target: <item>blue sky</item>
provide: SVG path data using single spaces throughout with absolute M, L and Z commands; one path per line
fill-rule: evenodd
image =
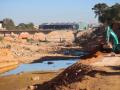
M 81 22 L 92 23 L 97 22 L 97 18 L 96 20 L 94 16 L 95 16 L 93 11 L 90 9 L 97 3 L 101 3 L 103 2 L 109 4 L 107 5 L 112 5 L 116 3 L 120 3 L 120 0 L 0 0 L 0 20 L 7 17 L 13 19 L 16 24 L 23 22 L 23 23 L 27 23 L 32 22 L 36 24 L 39 24 L 48 22 Z

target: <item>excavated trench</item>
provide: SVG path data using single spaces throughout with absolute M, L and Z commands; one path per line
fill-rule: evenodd
M 51 80 L 40 85 L 41 84 L 35 85 L 33 86 L 38 87 L 34 90 L 48 90 L 49 87 L 49 90 L 119 90 L 120 88 L 119 86 L 120 82 L 120 70 L 118 70 L 111 68 L 114 70 L 109 70 L 110 68 L 102 66 L 104 67 L 102 67 L 92 66 L 91 64 L 102 59 L 105 54 L 98 52 L 93 55 L 90 55 L 86 57 L 84 57 L 84 59 L 74 64 L 66 69 L 60 74 Z M 116 65 L 115 67 L 117 67 Z

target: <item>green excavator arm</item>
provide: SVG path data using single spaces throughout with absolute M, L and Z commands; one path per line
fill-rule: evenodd
M 117 36 L 113 30 L 112 31 L 112 27 L 111 29 L 109 25 L 107 28 L 107 34 L 106 38 L 107 36 L 106 40 L 107 38 L 107 43 L 111 42 L 110 41 L 110 38 L 114 39 L 113 40 L 112 44 L 113 42 L 113 49 L 112 47 L 113 52 L 118 52 L 119 51 L 120 53 L 120 44 Z

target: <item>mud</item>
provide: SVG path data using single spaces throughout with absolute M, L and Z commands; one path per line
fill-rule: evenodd
M 0 89 L 3 90 L 9 90 L 7 89 L 14 90 L 30 90 L 31 88 L 35 90 L 120 90 L 120 62 L 119 64 L 120 57 L 118 56 L 110 56 L 106 53 L 98 52 L 99 51 L 101 47 L 101 43 L 105 43 L 105 38 L 103 37 L 104 31 L 98 30 L 99 31 L 94 31 L 88 36 L 87 37 L 88 34 L 78 37 L 78 44 L 81 45 L 83 50 L 92 51 L 90 54 L 84 57 L 81 57 L 82 60 L 79 61 L 61 72 L 57 72 L 52 73 L 50 72 L 42 74 L 40 73 L 22 73 L 18 75 L 13 75 L 5 77 L 0 77 Z M 12 51 L 12 55 L 10 54 L 10 58 L 5 55 L 9 55 L 9 54 L 4 53 L 2 57 L 3 57 L 2 63 L 4 60 L 5 62 L 9 61 L 14 62 L 13 58 L 14 59 L 20 63 L 29 63 L 39 59 L 42 57 L 48 56 L 48 55 L 56 57 L 63 56 L 61 55 L 66 56 L 65 54 L 60 54 L 55 52 L 57 51 L 61 51 L 61 44 L 57 43 L 45 43 L 47 42 L 41 43 L 34 43 L 34 44 L 31 42 L 29 43 L 24 40 L 17 40 L 9 39 L 11 40 L 7 40 L 7 42 L 2 42 L 2 44 L 0 44 L 5 46 L 0 46 L 0 47 L 4 47 L 7 48 Z M 35 78 L 31 77 L 35 75 Z M 64 44 L 63 42 L 62 45 Z
M 46 72 L 35 72 L 21 73 L 16 75 L 4 76 L 0 77 L 0 90 L 25 90 L 30 86 L 34 84 L 42 84 L 42 83 L 47 81 L 53 78 L 58 75 L 61 71 L 50 71 Z
M 16 68 L 19 66 L 18 62 L 3 62 L 5 63 L 0 63 L 0 74 L 8 71 Z
M 120 88 L 120 68 L 119 70 L 120 65 L 119 63 L 119 67 L 116 63 L 116 65 L 114 64 L 111 68 L 108 64 L 108 66 L 104 66 L 90 65 L 96 62 L 99 62 L 105 58 L 103 53 L 98 52 L 94 55 L 97 57 L 94 57 L 94 56 L 88 59 L 80 61 L 64 70 L 63 72 L 51 80 L 42 84 L 37 85 L 38 89 L 37 87 L 36 90 L 48 90 L 49 87 L 49 90 L 119 90 Z M 117 61 L 112 61 L 115 62 Z M 117 69 L 114 68 L 119 68 Z

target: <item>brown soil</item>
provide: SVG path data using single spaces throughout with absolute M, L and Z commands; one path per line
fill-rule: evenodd
M 87 38 L 89 38 L 87 41 L 86 38 L 87 34 L 83 35 L 82 37 L 83 37 L 85 41 L 81 41 L 81 39 L 79 39 L 82 43 L 79 44 L 83 45 L 86 49 L 83 50 L 94 51 L 91 54 L 85 57 L 82 57 L 82 60 L 76 63 L 69 67 L 59 74 L 60 73 L 36 73 L 28 73 L 16 75 L 13 75 L 5 77 L 0 77 L 0 89 L 3 90 L 29 90 L 31 85 L 33 85 L 34 89 L 37 90 L 120 90 L 120 64 L 118 60 L 120 60 L 120 57 L 118 56 L 113 56 L 105 57 L 107 54 L 99 52 L 95 53 L 100 47 L 99 47 L 101 43 L 104 43 L 104 37 L 100 37 L 103 36 L 103 32 L 99 34 L 98 32 L 102 32 L 100 31 L 94 31 L 94 33 L 91 33 Z M 6 62 L 7 63 L 10 59 L 13 63 L 15 57 L 19 63 L 28 63 L 32 62 L 37 59 L 43 57 L 48 56 L 48 54 L 51 56 L 61 56 L 61 54 L 52 53 L 59 50 L 59 47 L 58 49 L 59 44 L 56 48 L 55 46 L 57 46 L 52 44 L 44 45 L 29 45 L 29 44 L 22 40 L 23 41 L 17 40 L 21 43 L 16 42 L 15 41 L 10 39 L 11 42 L 7 42 L 7 48 L 9 48 L 12 52 L 12 56 L 11 54 L 7 54 L 9 56 L 4 56 L 6 53 L 1 56 Z M 3 45 L 3 44 L 4 43 L 0 44 Z M 4 58 L 8 57 L 7 58 L 7 59 Z M 48 46 L 53 46 L 51 47 Z
M 76 63 L 69 67 L 63 71 L 55 72 L 39 72 L 25 73 L 21 73 L 17 75 L 13 75 L 9 76 L 0 77 L 0 90 L 32 90 L 31 88 L 35 88 L 33 90 L 120 90 L 120 63 L 118 62 L 120 59 L 120 55 L 112 56 L 105 53 L 97 52 L 95 54 L 91 54 L 85 57 L 82 57 L 82 59 Z
M 102 53 L 99 52 L 94 55 L 97 57 L 92 57 L 89 59 L 84 60 L 80 61 L 64 70 L 63 72 L 56 77 L 49 81 L 39 85 L 35 85 L 33 86 L 37 86 L 36 90 L 120 90 L 120 64 L 119 66 L 113 65 L 115 66 L 103 66 L 99 67 L 101 66 L 90 65 L 90 64 L 95 63 L 95 59 L 97 63 L 98 61 L 99 63 L 99 61 L 104 59 L 104 55 L 103 57 Z
M 51 72 L 35 72 L 25 73 L 21 73 L 17 75 L 13 75 L 0 77 L 0 90 L 27 90 L 25 89 L 29 87 L 28 86 L 35 84 L 42 84 L 42 83 L 47 81 L 53 78 L 58 75 L 61 71 L 57 71 L 55 72 L 49 71 Z
M 37 42 L 32 43 L 32 44 L 28 42 L 24 39 L 16 39 L 18 38 L 11 40 L 11 38 L 3 38 L 6 39 L 1 42 L 0 43 L 0 73 L 3 72 L 10 70 L 16 67 L 18 63 L 19 64 L 24 63 L 29 63 L 40 62 L 41 60 L 50 59 L 64 59 L 75 58 L 79 58 L 79 56 L 65 55 L 63 54 L 65 50 L 65 47 L 63 46 L 59 46 L 60 43 L 55 43 L 49 42 L 50 43 L 40 42 L 36 44 L 35 43 Z M 61 51 L 62 47 L 64 51 Z M 57 52 L 61 52 L 62 53 L 57 53 Z
M 0 74 L 8 71 L 14 69 L 18 67 L 18 63 L 16 62 L 7 62 L 3 63 L 0 63 Z

